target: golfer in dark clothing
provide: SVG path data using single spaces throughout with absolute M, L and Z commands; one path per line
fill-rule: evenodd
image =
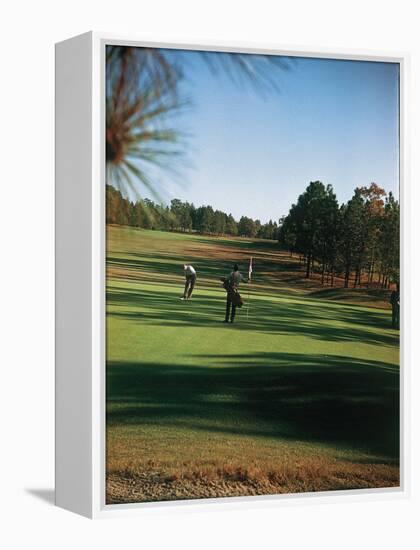
M 184 271 L 186 280 L 185 283 L 184 293 L 181 299 L 184 300 L 190 299 L 196 282 L 197 275 L 195 270 L 192 265 L 184 264 Z
M 239 271 L 238 265 L 236 263 L 233 270 L 230 275 L 226 278 L 222 279 L 224 283 L 224 287 L 227 293 L 226 310 L 224 323 L 228 323 L 230 317 L 230 322 L 233 323 L 235 318 L 236 311 L 238 298 L 240 299 L 238 292 L 239 283 L 244 280 L 243 276 Z
M 392 291 L 390 298 L 390 303 L 392 307 L 392 327 L 394 328 L 398 328 L 399 326 L 399 315 L 400 303 L 399 284 L 397 284 L 397 289 Z

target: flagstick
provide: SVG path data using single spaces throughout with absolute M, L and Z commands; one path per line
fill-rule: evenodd
M 246 319 L 248 322 L 249 312 L 249 292 L 251 283 L 248 280 L 248 297 L 246 303 Z
M 250 261 L 248 273 L 248 288 L 247 307 L 247 321 L 249 317 L 249 307 L 250 291 L 250 287 L 252 279 L 252 258 L 251 256 Z

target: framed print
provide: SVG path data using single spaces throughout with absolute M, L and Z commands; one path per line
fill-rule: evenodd
M 402 268 L 406 181 L 405 177 L 405 57 L 247 47 L 243 45 L 194 45 L 149 43 L 90 33 L 56 45 L 57 321 L 57 504 L 91 517 L 157 505 L 259 502 L 298 495 L 331 497 L 405 494 L 407 477 L 405 408 L 407 400 L 404 349 L 406 270 Z

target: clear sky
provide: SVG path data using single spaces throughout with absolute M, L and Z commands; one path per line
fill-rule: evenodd
M 260 95 L 248 87 L 240 88 L 223 75 L 213 76 L 200 56 L 193 52 L 181 52 L 188 60 L 183 87 L 192 100 L 192 106 L 181 117 L 182 126 L 190 135 L 191 165 L 184 170 L 185 184 L 178 185 L 168 175 L 161 178 L 165 199 L 178 198 L 192 202 L 197 206 L 207 204 L 238 217 L 245 215 L 265 222 L 287 213 L 291 205 L 310 182 L 316 180 L 332 185 L 341 204 L 352 196 L 354 188 L 375 182 L 398 197 L 399 173 L 398 83 L 398 64 L 303 58 L 294 58 L 289 71 L 277 71 L 280 92 Z

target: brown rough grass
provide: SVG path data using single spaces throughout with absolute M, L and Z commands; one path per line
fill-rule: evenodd
M 327 460 L 323 458 L 308 458 L 293 464 L 285 464 L 282 468 L 264 469 L 253 465 L 246 468 L 239 465 L 230 465 L 222 467 L 203 467 L 184 473 L 177 473 L 173 471 L 154 471 L 134 472 L 130 470 L 122 471 L 109 471 L 107 478 L 107 504 L 207 498 L 280 494 L 374 488 L 399 487 L 399 467 L 386 464 L 366 464 Z

